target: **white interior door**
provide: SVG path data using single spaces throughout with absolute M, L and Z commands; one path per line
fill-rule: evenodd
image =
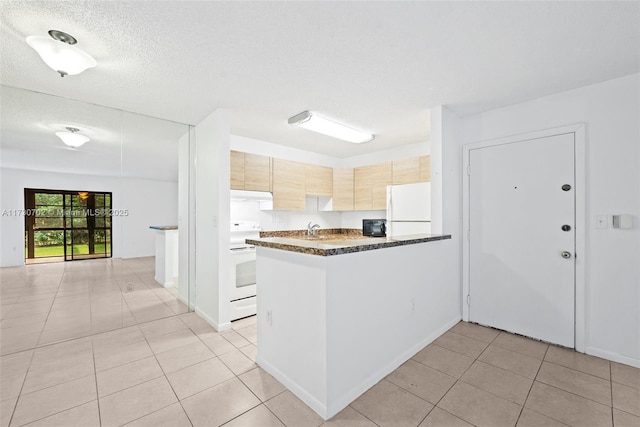
M 469 317 L 471 321 L 569 347 L 574 347 L 575 261 L 575 243 L 574 134 L 571 133 L 470 150 L 469 205 L 469 293 Z

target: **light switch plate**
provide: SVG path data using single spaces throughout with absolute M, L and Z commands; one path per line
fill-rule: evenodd
M 596 229 L 605 229 L 609 228 L 609 215 L 597 215 L 596 218 Z

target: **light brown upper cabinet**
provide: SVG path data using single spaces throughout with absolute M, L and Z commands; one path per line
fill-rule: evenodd
M 270 157 L 235 151 L 231 151 L 230 155 L 231 161 L 230 177 L 231 183 L 231 189 L 241 190 L 262 191 L 271 191 L 271 161 Z
M 244 190 L 244 154 L 246 153 L 235 151 L 230 151 L 230 185 L 231 189 L 238 190 Z
M 372 183 L 373 185 L 372 176 L 373 166 L 362 166 L 354 169 L 354 210 L 370 210 L 372 206 Z
M 271 158 L 264 156 L 249 153 L 245 153 L 244 158 L 244 182 L 245 190 L 258 191 L 271 191 Z
M 359 167 L 354 169 L 354 210 L 386 210 L 386 190 L 387 186 L 392 184 L 392 162 Z
M 273 210 L 305 210 L 305 164 L 297 162 L 284 160 L 273 158 L 272 161 L 273 182 L 272 186 L 273 194 Z
M 393 175 L 392 162 L 386 162 L 388 163 L 377 164 L 372 166 L 372 201 L 371 210 L 386 210 L 387 206 L 386 193 L 388 185 L 392 185 Z
M 425 155 L 427 156 L 422 156 L 418 159 L 420 159 L 420 182 L 430 182 L 431 180 L 430 174 L 431 168 L 430 155 Z
M 406 159 L 393 161 L 393 185 L 398 185 L 416 183 L 420 181 L 420 158 L 417 157 Z
M 350 211 L 354 210 L 354 168 L 333 168 L 333 192 L 332 211 Z
M 305 164 L 306 184 L 306 194 L 309 195 L 326 196 L 331 197 L 333 194 L 333 168 L 309 164 Z

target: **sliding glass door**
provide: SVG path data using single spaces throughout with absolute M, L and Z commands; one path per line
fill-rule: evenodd
M 35 260 L 53 261 L 57 258 L 68 261 L 72 260 L 94 258 L 111 258 L 112 239 L 111 204 L 112 196 L 111 192 L 98 192 L 59 190 L 25 189 L 25 257 L 27 262 Z

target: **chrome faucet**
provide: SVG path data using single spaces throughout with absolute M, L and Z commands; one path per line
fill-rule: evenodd
M 316 224 L 312 225 L 311 222 L 309 222 L 307 228 L 307 236 L 309 237 L 313 236 L 314 238 L 317 234 L 317 231 L 320 227 L 320 225 Z

